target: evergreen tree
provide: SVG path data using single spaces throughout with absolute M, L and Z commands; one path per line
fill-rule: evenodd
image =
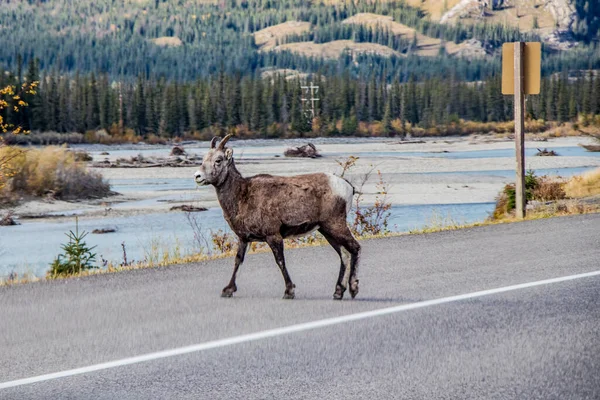
M 590 104 L 590 107 L 591 113 L 596 115 L 600 114 L 600 74 L 596 73 L 595 77 L 594 77 L 592 93 Z
M 391 136 L 393 135 L 393 131 L 391 121 L 391 102 L 387 101 L 385 105 L 385 110 L 382 122 L 383 133 L 387 136 Z
M 23 128 L 26 130 L 38 130 L 43 128 L 44 123 L 41 110 L 41 101 L 39 95 L 25 94 L 23 99 L 28 103 L 28 107 L 23 108 Z M 39 60 L 30 57 L 26 74 L 26 80 L 28 83 L 39 82 L 40 81 Z
M 563 76 L 558 82 L 558 90 L 557 88 L 558 93 L 557 108 L 556 113 L 557 111 L 557 117 L 558 121 L 562 122 L 566 122 L 569 118 L 569 97 L 568 90 L 566 84 L 567 77 Z
M 86 107 L 87 105 L 86 116 L 86 130 L 93 130 L 97 129 L 100 125 L 99 100 L 97 81 L 94 73 L 91 73 L 90 79 L 86 88 L 87 90 Z
M 71 106 L 70 93 L 70 89 L 69 80 L 66 78 L 61 78 L 59 85 L 59 103 L 58 110 L 57 131 L 62 132 L 67 132 L 72 131 L 73 127 L 71 120 L 72 113 Z
M 140 77 L 137 82 L 135 90 L 135 95 L 133 104 L 134 110 L 134 128 L 137 135 L 141 136 L 145 136 L 147 131 L 147 122 L 146 111 L 147 113 L 146 97 L 144 87 L 144 83 Z

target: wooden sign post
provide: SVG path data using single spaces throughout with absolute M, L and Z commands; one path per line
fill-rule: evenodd
M 515 189 L 516 201 L 515 205 L 517 218 L 523 219 L 526 214 L 525 165 L 524 126 L 524 112 L 525 108 L 524 101 L 524 94 L 539 94 L 541 73 L 541 43 L 530 43 L 518 42 L 516 43 L 504 43 L 503 48 L 502 71 L 502 94 L 514 94 L 515 143 L 516 151 L 516 180 Z

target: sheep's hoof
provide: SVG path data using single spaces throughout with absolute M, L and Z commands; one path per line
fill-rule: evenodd
M 229 298 L 233 296 L 233 293 L 237 291 L 237 287 L 233 286 L 235 287 L 225 287 L 222 292 L 221 295 L 221 297 L 225 298 Z
M 336 289 L 333 295 L 333 299 L 336 300 L 342 300 L 346 289 L 344 286 L 338 286 L 340 285 L 336 286 Z
M 295 297 L 295 285 L 294 285 L 291 287 L 286 289 L 283 299 L 294 299 Z
M 357 280 L 355 280 L 351 282 L 349 286 L 349 290 L 352 298 L 354 299 L 358 293 L 359 291 L 359 281 Z

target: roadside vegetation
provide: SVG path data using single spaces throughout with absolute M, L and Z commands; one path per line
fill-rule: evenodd
M 600 169 L 596 169 L 579 176 L 566 179 L 558 177 L 536 176 L 533 171 L 528 171 L 525 178 L 527 206 L 527 215 L 531 218 L 548 217 L 558 215 L 580 214 L 600 211 Z M 507 184 L 497 198 L 496 207 L 490 219 L 493 221 L 514 220 L 515 208 L 515 184 Z

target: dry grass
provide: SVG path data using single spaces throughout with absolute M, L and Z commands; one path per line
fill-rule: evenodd
M 339 40 L 320 44 L 312 42 L 301 42 L 284 44 L 274 47 L 273 50 L 278 51 L 289 51 L 309 57 L 331 59 L 338 59 L 343 52 L 350 52 L 354 54 L 373 54 L 381 56 L 401 56 L 401 54 L 386 46 L 372 43 L 359 43 L 349 40 Z
M 63 147 L 48 146 L 42 149 L 33 149 L 25 151 L 11 146 L 0 148 L 0 158 L 6 158 L 10 160 L 6 168 L 9 172 L 10 177 L 4 190 L 0 197 L 8 197 L 15 193 L 39 197 L 46 196 L 63 199 L 96 198 L 107 196 L 110 192 L 110 187 L 99 174 L 87 171 L 85 165 L 76 161 L 76 155 Z
M 571 178 L 564 186 L 564 190 L 567 196 L 571 198 L 580 198 L 598 195 L 600 195 L 600 168 L 598 168 L 582 175 Z

